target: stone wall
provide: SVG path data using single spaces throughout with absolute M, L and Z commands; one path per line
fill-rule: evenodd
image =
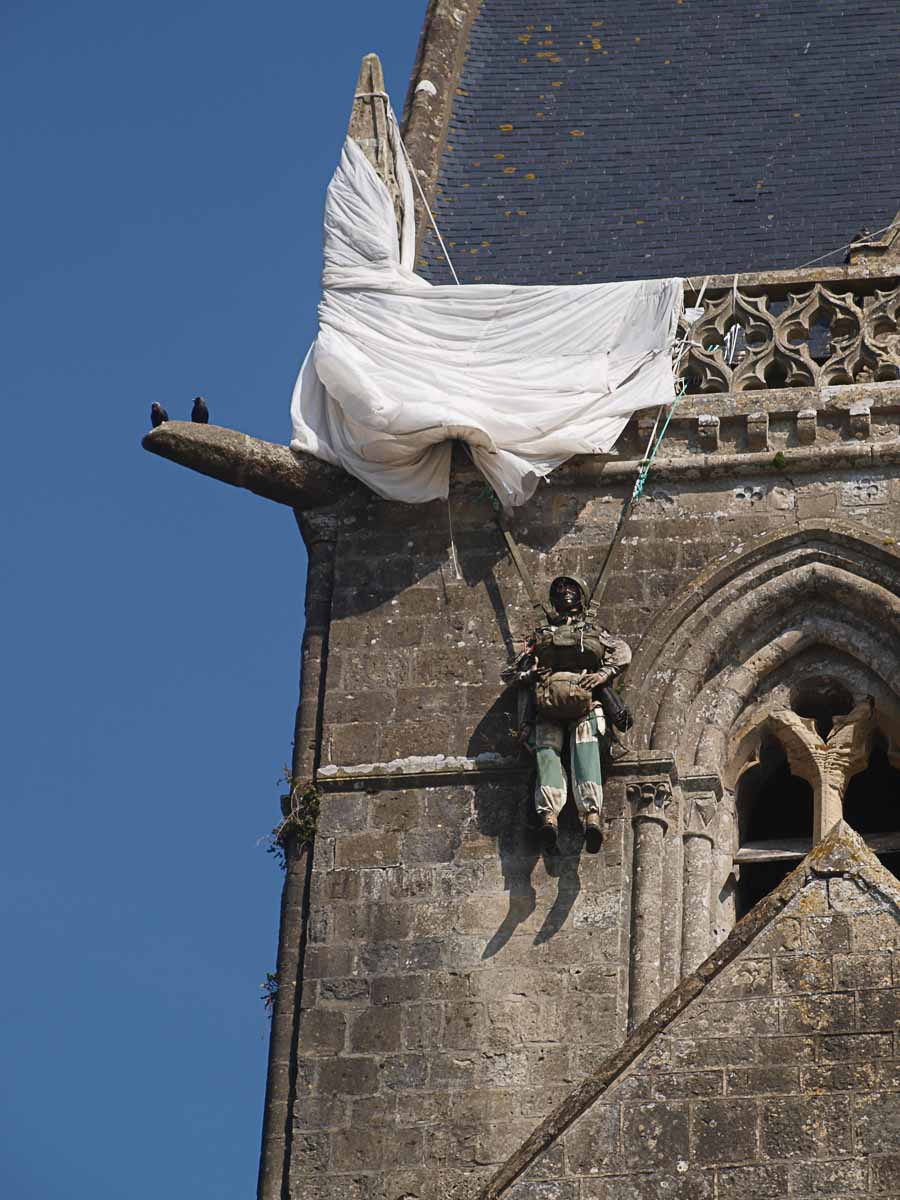
M 798 891 L 773 920 L 752 922 L 740 953 L 722 970 L 712 967 L 704 990 L 671 1021 L 661 1020 L 646 1049 L 511 1187 L 486 1193 L 521 1200 L 649 1200 L 661 1197 L 695 1200 L 835 1196 L 842 1199 L 900 1196 L 900 1050 L 897 1039 L 900 1016 L 900 896 L 895 883 L 851 835 L 836 862 L 799 867 Z
M 600 856 L 584 855 L 575 816 L 566 809 L 560 856 L 540 854 L 531 821 L 529 763 L 516 744 L 513 705 L 499 674 L 534 620 L 476 477 L 460 460 L 452 489 L 452 521 L 461 579 L 451 565 L 446 504 L 410 508 L 365 497 L 338 509 L 330 555 L 334 571 L 317 781 L 324 797 L 311 877 L 290 1163 L 293 1200 L 438 1198 L 459 1174 L 501 1161 L 563 1093 L 571 1089 L 728 932 L 728 917 L 714 911 L 722 875 L 730 872 L 734 827 L 717 814 L 707 836 L 708 803 L 715 814 L 721 785 L 675 761 L 676 746 L 651 746 L 646 729 L 634 731 L 635 752 L 611 768 L 604 814 L 607 836 Z M 672 458 L 655 474 L 624 538 L 606 596 L 605 620 L 639 650 L 698 583 L 769 538 L 839 527 L 891 557 L 900 534 L 900 467 L 890 462 L 854 466 L 858 443 L 847 443 L 849 459 L 787 472 L 773 463 L 715 473 L 702 466 L 696 419 L 673 432 Z M 632 480 L 583 461 L 557 472 L 516 517 L 515 534 L 540 586 L 562 571 L 595 574 Z M 622 444 L 623 455 L 640 454 L 641 434 L 635 421 Z M 706 923 L 685 924 L 700 894 Z M 627 690 L 640 701 L 641 679 L 633 674 Z M 726 1098 L 726 1064 L 714 1068 Z M 819 1057 L 801 1063 L 810 1081 Z M 688 1130 L 693 1120 L 690 1097 L 683 1097 Z

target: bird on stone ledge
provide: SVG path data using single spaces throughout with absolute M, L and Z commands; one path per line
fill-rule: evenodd
M 151 424 L 153 428 L 157 428 L 163 423 L 169 420 L 168 412 L 157 402 L 151 403 Z
M 207 405 L 203 397 L 199 396 L 194 399 L 191 415 L 191 421 L 197 423 L 208 423 L 209 419 L 209 413 Z

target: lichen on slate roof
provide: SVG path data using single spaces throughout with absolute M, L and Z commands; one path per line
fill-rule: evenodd
M 463 282 L 566 283 L 795 267 L 849 240 L 864 225 L 872 231 L 891 222 L 898 205 L 898 11 L 894 0 L 650 0 L 610 4 L 592 0 L 484 0 L 472 27 L 438 180 L 437 214 Z M 435 283 L 450 280 L 432 232 L 427 233 L 418 269 Z

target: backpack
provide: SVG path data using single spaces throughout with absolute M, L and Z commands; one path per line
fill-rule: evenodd
M 565 721 L 576 720 L 588 715 L 593 705 L 593 693 L 581 685 L 581 675 L 573 672 L 545 670 L 538 673 L 535 685 L 535 700 L 538 711 L 541 715 L 557 721 Z

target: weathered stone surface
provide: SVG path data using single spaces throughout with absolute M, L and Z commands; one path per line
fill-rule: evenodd
M 640 1187 L 728 1190 L 744 1169 L 787 1195 L 789 1159 L 719 1163 L 719 1125 L 701 1123 L 700 1103 L 757 1104 L 757 1147 L 764 1147 L 762 1106 L 806 1096 L 844 1097 L 894 1086 L 885 1027 L 899 982 L 897 923 L 857 883 L 852 857 L 826 866 L 831 882 L 776 919 L 750 913 L 754 948 L 730 971 L 726 938 L 737 917 L 738 776 L 755 752 L 742 731 L 819 669 L 842 679 L 855 698 L 872 692 L 881 727 L 900 729 L 900 660 L 893 634 L 900 616 L 900 386 L 887 382 L 685 397 L 619 549 L 602 615 L 636 650 L 625 688 L 637 715 L 628 755 L 606 766 L 604 851 L 595 859 L 585 855 L 574 814 L 565 810 L 559 857 L 540 853 L 531 812 L 531 762 L 517 744 L 515 705 L 499 674 L 535 623 L 533 613 L 469 464 L 456 462 L 450 506 L 461 580 L 452 565 L 446 505 L 392 505 L 360 491 L 340 509 L 312 510 L 303 530 L 323 541 L 333 586 L 313 582 L 313 611 L 328 636 L 317 661 L 323 673 L 302 706 L 300 742 L 315 752 L 322 807 L 310 885 L 302 1009 L 342 1014 L 346 1040 L 335 1056 L 376 1061 L 376 1090 L 325 1097 L 317 1073 L 303 1101 L 314 1129 L 346 1128 L 347 1105 L 390 1098 L 388 1129 L 428 1128 L 423 1160 L 410 1167 L 423 1194 L 448 1173 L 461 1188 L 500 1160 L 576 1086 L 594 1080 L 598 1062 L 625 1042 L 629 1027 L 696 966 L 698 973 L 669 1016 L 708 988 L 683 1024 L 655 1037 L 653 1074 L 631 1075 L 621 1105 L 663 1105 L 686 1114 L 688 1169 L 646 1166 L 639 1186 L 622 1156 L 607 1176 L 579 1175 L 581 1195 L 628 1195 Z M 634 421 L 612 460 L 578 458 L 554 473 L 516 518 L 516 538 L 539 586 L 562 570 L 590 574 L 598 567 L 645 446 Z M 344 1146 L 346 1179 L 369 1178 L 374 1197 L 410 1178 L 372 1142 L 370 1167 Z M 547 1129 L 527 1187 L 569 1184 L 561 1126 Z M 748 415 L 764 414 L 768 449 L 748 449 Z M 850 407 L 864 401 L 871 411 L 870 437 L 853 436 Z M 317 1029 L 300 1032 L 300 1059 L 325 1067 L 330 1055 L 302 1045 Z M 716 420 L 717 445 L 701 445 L 699 417 Z M 678 1144 L 679 1130 L 658 1130 L 659 1154 Z M 803 440 L 798 412 L 813 413 L 814 439 Z M 690 1159 L 702 1131 L 709 1162 Z M 826 754 L 817 777 L 834 785 Z M 322 1121 L 340 1103 L 340 1126 Z M 656 806 L 660 781 L 671 793 Z M 855 768 L 832 788 L 832 801 Z
M 648 1038 L 628 1066 L 620 1060 L 612 1075 L 599 1068 L 593 1087 L 580 1086 L 496 1173 L 481 1195 L 486 1200 L 504 1195 L 521 1200 L 538 1184 L 542 1154 L 563 1143 L 566 1167 L 557 1178 L 562 1187 L 577 1183 L 579 1196 L 762 1196 L 861 1196 L 891 1194 L 900 1144 L 900 1091 L 881 1088 L 875 1073 L 887 1064 L 896 1065 L 900 1002 L 885 972 L 876 972 L 854 997 L 836 989 L 845 969 L 843 956 L 828 952 L 812 957 L 801 952 L 805 924 L 836 914 L 847 921 L 852 941 L 856 922 L 870 923 L 875 914 L 900 925 L 900 888 L 846 826 L 840 823 L 819 848 L 736 931 L 701 970 L 706 986 L 669 1015 L 662 1005 L 633 1036 Z M 762 942 L 768 946 L 777 993 L 762 999 L 741 981 L 755 976 Z M 772 938 L 772 928 L 797 921 L 801 934 L 795 951 L 783 954 L 784 939 Z M 703 1087 L 685 1086 L 684 1065 L 696 1066 L 702 1047 Z M 846 904 L 850 885 L 866 897 L 866 904 Z M 806 1038 L 792 1035 L 800 1012 Z M 670 1097 L 662 1103 L 644 1099 L 653 1093 Z M 760 1003 L 775 1017 L 757 1017 Z M 858 1009 L 853 999 L 871 997 Z
M 147 433 L 141 442 L 144 449 L 191 469 L 283 504 L 302 510 L 333 504 L 362 487 L 342 470 L 310 455 L 292 452 L 288 447 L 263 441 L 223 427 L 177 421 L 169 421 Z

